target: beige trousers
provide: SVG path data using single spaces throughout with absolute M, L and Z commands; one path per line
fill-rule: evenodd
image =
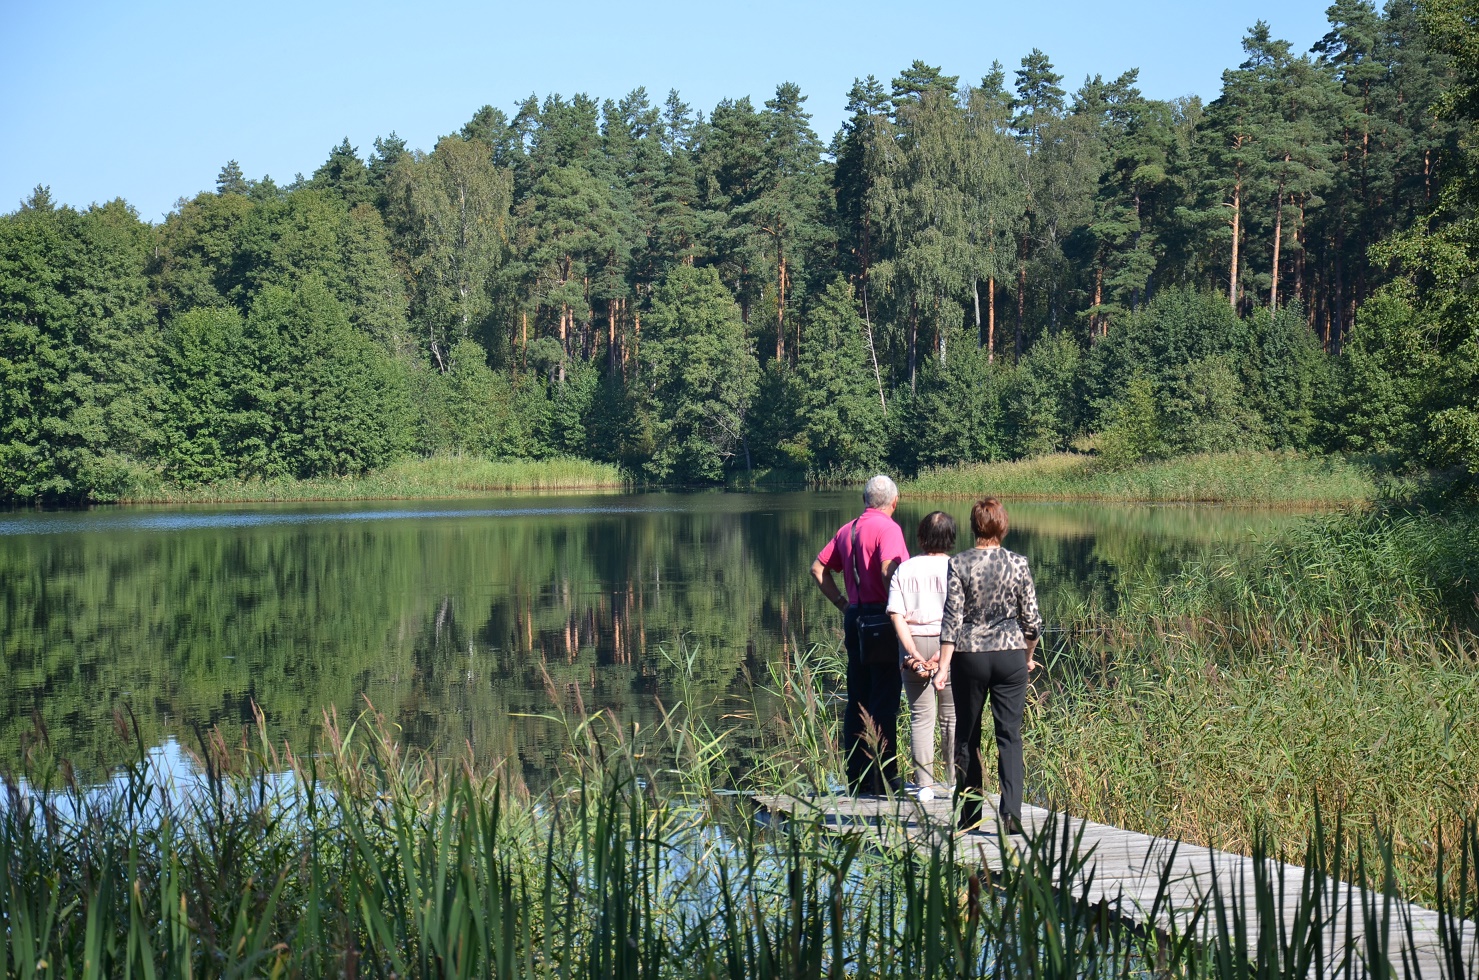
M 935 728 L 939 724 L 942 756 L 949 771 L 944 774 L 943 783 L 947 788 L 955 785 L 954 758 L 956 719 L 952 689 L 948 683 L 943 691 L 935 691 L 932 678 L 922 678 L 913 671 L 901 669 L 904 688 L 909 705 L 911 746 L 916 784 L 921 787 L 932 786 L 941 781 L 934 772 Z M 924 659 L 937 658 L 939 651 L 939 636 L 917 636 L 912 639 L 919 654 Z M 901 664 L 905 655 L 901 647 Z

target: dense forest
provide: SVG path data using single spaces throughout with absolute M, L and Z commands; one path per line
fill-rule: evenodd
M 1177 453 L 1263 448 L 1366 453 L 1400 466 L 1479 473 L 1479 217 L 1479 5 L 1473 0 L 1337 0 L 1326 36 L 1304 55 L 1257 23 L 1214 100 L 1145 98 L 1134 70 L 1069 89 L 1041 50 L 969 82 L 917 61 L 886 85 L 871 76 L 853 83 L 845 124 L 827 143 L 812 128 L 803 92 L 783 83 L 759 107 L 746 96 L 697 113 L 674 90 L 658 105 L 641 88 L 618 100 L 529 96 L 510 116 L 488 105 L 426 153 L 389 134 L 364 156 L 345 139 L 313 174 L 283 185 L 225 164 L 212 191 L 182 200 L 160 225 L 145 224 L 122 199 L 76 211 L 40 189 L 0 222 L 0 500 L 65 502 L 124 498 L 150 485 L 198 486 L 222 479 L 360 474 L 407 455 L 466 454 L 495 458 L 574 456 L 619 463 L 643 480 L 699 484 L 771 469 L 834 478 L 884 466 L 900 471 L 1090 447 L 1110 465 Z

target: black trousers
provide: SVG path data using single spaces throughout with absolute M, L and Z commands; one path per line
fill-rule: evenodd
M 864 661 L 857 626 L 859 607 L 850 605 L 844 613 L 844 636 L 847 655 L 847 699 L 843 722 L 843 747 L 849 791 L 854 795 L 870 793 L 883 794 L 887 788 L 898 786 L 897 769 L 897 725 L 902 689 L 902 677 L 896 661 L 885 664 L 869 664 Z M 876 750 L 868 735 L 869 724 L 865 720 L 865 714 L 877 731 Z M 882 610 L 882 605 L 862 609 Z
M 956 755 L 958 818 L 960 828 L 973 828 L 981 819 L 986 790 L 981 746 L 984 708 L 989 696 L 998 757 L 997 764 L 1000 787 L 999 815 L 1006 826 L 1020 825 L 1024 769 L 1021 732 L 1028 676 L 1025 649 L 979 652 L 955 651 L 950 668 L 957 720 Z

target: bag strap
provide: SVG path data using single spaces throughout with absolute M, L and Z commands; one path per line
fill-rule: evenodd
M 857 604 L 861 606 L 861 571 L 859 561 L 859 537 L 858 524 L 860 517 L 852 521 L 851 534 L 851 545 L 850 552 Z

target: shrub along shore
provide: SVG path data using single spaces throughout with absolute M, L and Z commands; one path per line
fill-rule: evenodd
M 226 480 L 191 488 L 165 484 L 140 489 L 119 503 L 198 503 L 424 499 L 474 497 L 493 492 L 618 490 L 628 486 L 628 479 L 617 466 L 582 459 L 562 458 L 543 460 L 492 461 L 473 457 L 440 456 L 398 462 L 364 476 L 302 479 Z
M 1282 452 L 1252 452 L 1199 454 L 1114 467 L 1089 454 L 1060 453 L 1014 462 L 990 463 L 928 469 L 903 485 L 904 491 L 921 496 L 978 496 L 986 492 L 1002 498 L 1053 500 L 1094 500 L 1128 502 L 1238 503 L 1307 506 L 1366 503 L 1378 496 L 1379 487 L 1373 470 L 1341 456 L 1311 456 Z

